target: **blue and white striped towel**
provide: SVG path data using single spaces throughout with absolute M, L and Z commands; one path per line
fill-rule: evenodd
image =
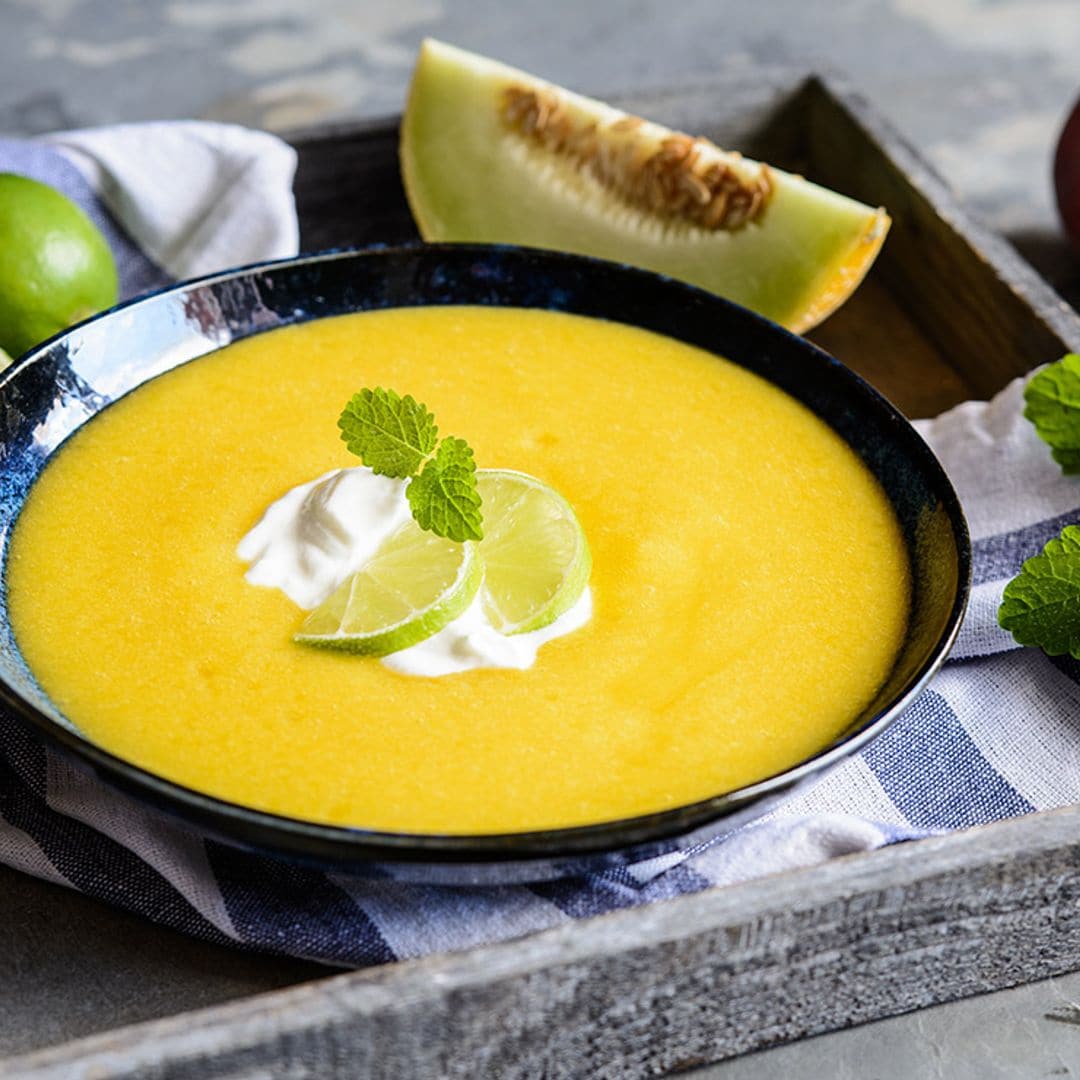
M 158 817 L 59 760 L 7 718 L 0 716 L 0 861 L 204 939 L 344 965 L 366 965 L 511 938 L 579 918 L 816 863 L 840 855 L 1080 800 L 1080 665 L 1018 648 L 996 625 L 996 609 L 1004 582 L 1066 522 L 1080 522 L 1080 481 L 1064 478 L 1022 416 L 1022 386 L 1016 382 L 989 403 L 968 403 L 920 427 L 957 486 L 975 538 L 975 593 L 957 645 L 947 666 L 903 718 L 870 747 L 768 817 L 689 857 L 664 858 L 617 872 L 527 886 L 492 888 L 430 887 L 325 874 L 231 849 Z M 0 168 L 35 175 L 74 194 L 105 230 L 117 252 L 126 294 L 166 280 L 296 251 L 296 224 L 290 190 L 294 161 L 289 148 L 265 135 L 210 124 L 138 126 L 59 136 L 37 143 L 0 141 Z

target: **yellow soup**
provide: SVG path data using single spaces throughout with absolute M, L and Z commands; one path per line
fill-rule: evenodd
M 909 571 L 898 525 L 877 482 L 839 437 L 797 402 L 746 370 L 681 343 L 623 325 L 544 311 L 456 307 L 389 310 L 324 320 L 256 336 L 159 377 L 104 412 L 73 437 L 37 482 L 15 531 L 7 570 L 13 626 L 25 657 L 43 688 L 90 739 L 159 775 L 238 803 L 311 820 L 392 830 L 461 833 L 528 830 L 609 820 L 688 803 L 776 773 L 826 746 L 850 724 L 887 676 L 906 628 Z M 546 645 L 530 671 L 479 670 L 434 679 L 398 675 L 374 660 L 316 650 L 291 642 L 304 614 L 280 592 L 248 584 L 235 547 L 269 503 L 298 483 L 355 462 L 339 440 L 335 419 L 353 392 L 377 384 L 413 394 L 434 412 L 442 432 L 467 437 L 481 466 L 524 470 L 555 486 L 573 505 L 592 544 L 594 616 L 586 627 Z

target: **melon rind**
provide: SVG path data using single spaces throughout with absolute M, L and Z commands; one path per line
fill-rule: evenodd
M 595 121 L 602 128 L 627 116 L 618 109 L 547 83 L 498 62 L 428 39 L 421 47 L 402 124 L 400 156 L 405 192 L 421 235 L 427 241 L 514 243 L 596 256 L 655 270 L 700 286 L 742 304 L 800 333 L 815 325 L 842 303 L 859 284 L 879 251 L 890 225 L 888 214 L 788 173 L 770 167 L 772 193 L 761 215 L 734 231 L 712 230 L 641 208 L 602 185 L 596 178 L 511 129 L 502 118 L 502 102 L 509 87 L 555 91 L 568 114 L 584 123 Z M 705 149 L 742 176 L 757 175 L 759 163 L 710 147 Z M 633 137 L 658 145 L 674 132 L 647 121 L 637 126 Z

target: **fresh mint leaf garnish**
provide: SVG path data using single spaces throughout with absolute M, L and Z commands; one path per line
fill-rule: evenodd
M 421 528 L 459 542 L 482 539 L 481 498 L 477 489 L 473 452 L 464 440 L 448 436 L 441 443 L 435 456 L 428 460 L 421 473 L 409 482 L 406 493 L 414 518 Z
M 342 438 L 351 452 L 359 456 L 375 473 L 403 479 L 414 475 L 426 457 L 435 449 L 438 431 L 431 413 L 410 395 L 402 397 L 390 389 L 363 389 L 352 398 L 343 411 L 338 422 Z
M 1066 474 L 1080 473 L 1080 355 L 1071 353 L 1034 375 L 1025 388 L 1025 417 L 1033 423 L 1038 434 L 1052 448 L 1052 456 Z
M 998 613 L 999 625 L 1010 632 L 1020 645 L 1039 647 L 1051 657 L 1068 653 L 1080 660 L 1080 526 L 1067 525 L 1058 538 L 1049 540 L 1042 553 L 1026 560 L 1018 576 L 1007 584 Z
M 463 439 L 448 436 L 437 445 L 438 429 L 433 415 L 410 395 L 401 396 L 389 389 L 363 389 L 348 402 L 338 421 L 343 441 L 373 472 L 410 481 L 405 491 L 414 519 L 422 529 L 458 542 L 482 539 L 481 498 L 478 491 L 473 451 Z

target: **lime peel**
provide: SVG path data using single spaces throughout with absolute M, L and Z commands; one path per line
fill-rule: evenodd
M 14 173 L 0 173 L 0 348 L 17 357 L 50 336 L 117 302 L 118 282 L 115 262 L 106 240 L 79 206 L 47 184 Z
M 332 595 L 310 614 L 293 640 L 302 643 L 376 657 L 400 651 L 431 637 L 465 612 L 475 598 L 483 577 L 483 563 L 474 543 L 460 544 L 421 530 L 412 520 L 391 536 L 366 565 L 347 578 Z

